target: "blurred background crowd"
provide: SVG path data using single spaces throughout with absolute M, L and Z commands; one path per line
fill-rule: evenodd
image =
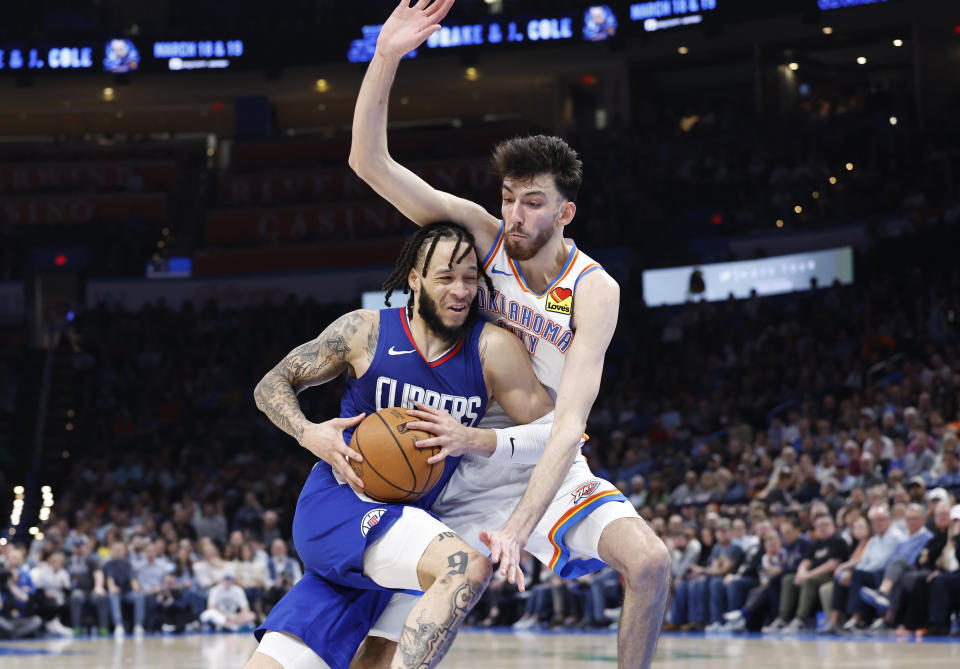
M 534 132 L 561 133 L 582 156 L 585 177 L 570 235 L 619 280 L 624 299 L 584 451 L 595 474 L 615 482 L 674 554 L 668 629 L 739 632 L 946 635 L 955 629 L 960 600 L 960 234 L 960 130 L 955 56 L 960 48 L 942 13 L 910 13 L 903 3 L 831 13 L 806 3 L 721 2 L 720 20 L 695 29 L 624 35 L 605 46 L 539 45 L 526 52 L 476 49 L 419 55 L 404 65 L 391 110 L 391 153 L 434 184 L 498 211 L 498 185 L 485 168 L 490 149 L 498 139 Z M 252 387 L 280 358 L 378 288 L 411 226 L 353 176 L 346 164 L 360 65 L 312 61 L 302 37 L 309 17 L 332 21 L 332 2 L 289 2 L 298 20 L 272 21 L 230 77 L 149 70 L 129 75 L 10 73 L 11 107 L 0 112 L 0 505 L 12 513 L 0 536 L 0 637 L 113 635 L 251 628 L 303 574 L 290 535 L 293 510 L 312 458 L 254 409 Z M 686 304 L 645 304 L 643 270 L 775 256 L 852 245 L 854 282 L 801 286 L 780 295 L 706 301 L 691 283 Z M 475 625 L 606 627 L 617 621 L 622 585 L 609 569 L 568 583 L 528 559 L 526 593 L 495 579 L 469 619 Z M 102 2 L 89 13 L 48 2 L 50 20 L 22 20 L 26 35 L 0 24 L 0 54 L 12 43 L 118 26 L 148 54 L 148 38 L 223 19 L 222 3 L 201 0 L 191 13 L 137 3 Z M 456 21 L 495 21 L 514 12 L 572 12 L 580 2 L 463 2 Z M 300 395 L 306 416 L 320 422 L 339 413 L 338 380 Z M 336 13 L 343 35 L 360 36 L 359 22 L 381 20 L 391 2 Z M 262 7 L 234 2 L 224 30 L 256 26 Z M 340 37 L 313 50 L 342 59 L 349 45 Z M 746 39 L 736 25 L 757 21 Z

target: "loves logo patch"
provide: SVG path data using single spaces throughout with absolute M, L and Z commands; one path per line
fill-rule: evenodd
M 547 296 L 545 305 L 545 309 L 550 312 L 559 313 L 567 315 L 572 314 L 573 291 L 570 288 L 558 287 L 552 290 Z
M 386 513 L 386 509 L 382 508 L 376 508 L 368 512 L 362 519 L 361 530 L 362 536 L 366 536 L 370 530 L 379 524 L 382 516 Z

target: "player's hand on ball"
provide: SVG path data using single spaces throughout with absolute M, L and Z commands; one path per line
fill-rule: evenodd
M 448 413 L 417 402 L 416 409 L 408 409 L 406 413 L 419 420 L 411 422 L 406 426 L 410 429 L 421 430 L 435 435 L 434 437 L 417 441 L 416 448 L 441 448 L 440 452 L 426 460 L 431 465 L 442 461 L 447 457 L 459 456 L 468 451 L 474 450 L 472 436 L 472 428 L 465 426 L 458 420 Z
M 350 465 L 348 460 L 362 461 L 362 456 L 347 445 L 343 437 L 344 430 L 357 425 L 363 420 L 366 414 L 362 414 L 349 418 L 335 418 L 318 424 L 312 423 L 306 426 L 300 440 L 300 444 L 320 459 L 327 463 L 344 478 L 355 491 L 363 491 L 363 482 Z
M 499 530 L 491 532 L 484 530 L 480 531 L 479 538 L 491 551 L 490 561 L 495 564 L 499 562 L 499 573 L 506 576 L 508 583 L 516 584 L 520 592 L 525 592 L 525 586 L 524 575 L 519 564 L 521 551 L 525 543 L 515 534 L 505 526 Z
M 446 15 L 454 3 L 454 0 L 420 0 L 411 7 L 408 0 L 402 0 L 384 24 L 377 41 L 377 50 L 387 56 L 400 58 L 421 45 L 435 32 L 441 28 L 439 23 Z

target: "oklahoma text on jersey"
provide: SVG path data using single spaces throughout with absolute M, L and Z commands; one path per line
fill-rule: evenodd
M 509 330 L 519 337 L 531 354 L 535 353 L 540 340 L 544 340 L 556 347 L 561 353 L 565 353 L 573 338 L 573 333 L 570 328 L 545 317 L 526 306 L 522 306 L 512 299 L 508 301 L 499 290 L 490 291 L 489 299 L 485 289 L 479 286 L 477 295 L 478 309 L 499 315 L 498 325 Z

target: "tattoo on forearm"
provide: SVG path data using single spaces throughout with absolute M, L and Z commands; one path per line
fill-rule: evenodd
M 448 565 L 452 571 L 447 572 L 450 575 L 464 574 L 466 570 L 468 562 L 467 552 L 459 551 L 448 556 Z
M 446 538 L 453 538 L 458 537 L 456 533 L 452 531 L 446 531 L 438 534 L 438 541 L 442 541 Z
M 303 437 L 305 417 L 302 412 L 297 397 L 297 391 L 308 386 L 326 382 L 340 373 L 347 356 L 351 349 L 348 343 L 364 324 L 370 324 L 369 317 L 360 312 L 351 312 L 336 320 L 316 339 L 296 347 L 272 370 L 260 382 L 254 391 L 256 405 L 278 427 L 299 441 Z
M 426 610 L 420 613 L 416 628 L 405 625 L 402 630 L 398 649 L 403 660 L 403 666 L 410 669 L 429 669 L 435 666 L 446 654 L 454 640 L 459 626 L 482 592 L 482 588 L 477 588 L 469 583 L 463 583 L 455 590 L 450 599 L 450 611 L 446 619 L 438 623 L 428 620 Z
M 271 370 L 261 381 L 257 386 L 254 393 L 256 405 L 274 424 L 299 442 L 303 435 L 304 427 L 299 421 L 303 416 L 296 394 L 288 380 L 275 370 Z

